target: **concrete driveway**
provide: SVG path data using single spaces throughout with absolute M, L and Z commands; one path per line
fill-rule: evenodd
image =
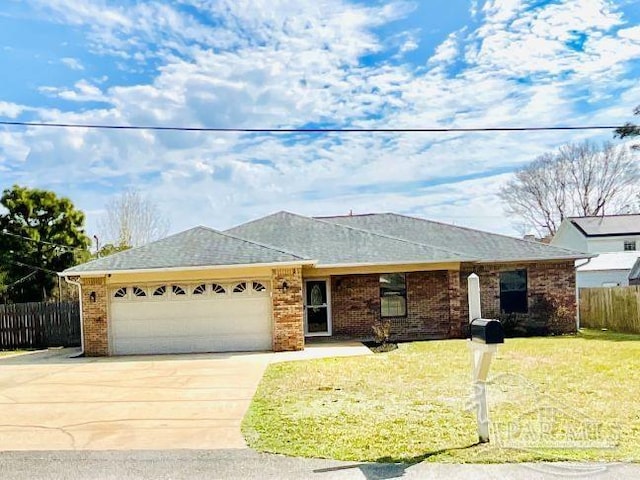
M 245 444 L 240 431 L 240 424 L 266 367 L 273 357 L 271 353 L 172 355 L 104 358 L 68 358 L 74 352 L 67 349 L 0 359 L 0 450 L 78 450 L 193 449 L 244 448 Z

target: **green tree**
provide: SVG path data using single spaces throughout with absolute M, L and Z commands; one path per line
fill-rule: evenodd
M 614 137 L 622 139 L 629 137 L 633 137 L 640 136 L 640 125 L 637 125 L 630 122 L 626 122 L 623 126 L 616 129 Z M 634 109 L 633 115 L 640 116 L 640 105 Z M 640 150 L 640 143 L 632 146 L 633 149 Z
M 84 228 L 85 215 L 75 208 L 70 199 L 58 197 L 54 192 L 31 188 L 16 186 L 5 190 L 0 198 L 0 204 L 4 207 L 5 213 L 0 214 L 0 269 L 6 272 L 5 284 L 11 284 L 34 272 L 28 281 L 22 282 L 4 293 L 13 302 L 39 301 L 48 298 L 57 282 L 56 273 L 90 258 L 89 250 L 90 240 L 85 233 Z

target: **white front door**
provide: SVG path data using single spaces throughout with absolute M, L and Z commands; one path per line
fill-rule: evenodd
M 324 280 L 305 280 L 305 336 L 331 336 L 331 312 L 330 281 Z

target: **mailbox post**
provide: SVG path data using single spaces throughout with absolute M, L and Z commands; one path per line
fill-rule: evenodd
M 504 332 L 501 324 L 498 320 L 483 319 L 481 313 L 480 290 L 479 277 L 475 274 L 471 274 L 468 279 L 469 325 L 469 340 L 468 344 L 471 352 L 472 364 L 473 406 L 477 414 L 477 423 L 479 442 L 484 443 L 489 442 L 489 421 L 486 394 L 486 382 L 492 359 L 497 350 L 497 345 L 504 342 Z

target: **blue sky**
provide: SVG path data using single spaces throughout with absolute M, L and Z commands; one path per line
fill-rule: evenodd
M 392 128 L 607 124 L 623 124 L 640 101 L 640 0 L 474 0 L 392 1 L 302 0 L 296 2 L 272 0 L 10 0 L 0 3 L 0 119 L 98 123 L 232 127 L 288 127 L 317 126 Z M 140 188 L 169 218 L 174 232 L 199 223 L 221 229 L 281 209 L 316 215 L 394 211 L 515 235 L 531 228 L 505 216 L 496 193 L 518 167 L 563 143 L 585 139 L 611 140 L 609 132 L 453 134 L 254 135 L 163 132 L 133 132 L 0 128 L 0 188 L 16 183 L 50 189 L 69 197 L 88 214 L 89 233 L 100 233 L 96 226 L 107 202 L 128 187 Z

